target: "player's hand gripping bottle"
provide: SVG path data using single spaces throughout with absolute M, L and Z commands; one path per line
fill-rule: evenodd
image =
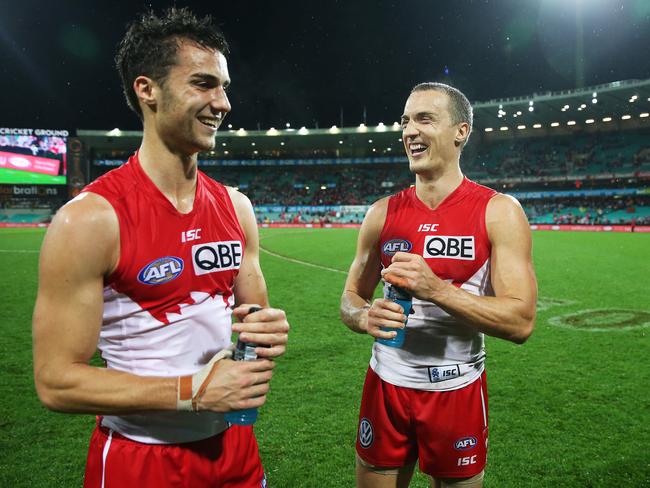
M 398 334 L 390 339 L 376 339 L 377 342 L 389 346 L 399 348 L 403 346 L 406 330 L 406 325 L 408 321 L 408 316 L 411 312 L 412 308 L 412 297 L 404 290 L 388 283 L 387 282 L 385 290 L 385 298 L 398 304 L 402 307 L 407 318 L 404 327 L 399 329 L 382 327 L 381 330 L 386 331 L 394 331 Z
M 248 409 L 226 412 L 224 415 L 225 420 L 231 424 L 244 425 L 253 425 L 257 419 L 258 411 L 257 407 Z M 236 346 L 233 354 L 232 359 L 236 361 L 252 361 L 258 359 L 254 348 L 259 347 L 259 344 L 243 342 L 238 338 Z M 253 313 L 262 309 L 259 307 L 250 307 L 248 314 Z

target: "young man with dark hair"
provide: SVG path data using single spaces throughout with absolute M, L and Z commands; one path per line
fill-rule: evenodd
M 229 426 L 223 413 L 263 406 L 277 357 L 284 354 L 289 326 L 283 311 L 269 307 L 265 282 L 260 268 L 258 233 L 253 209 L 246 196 L 205 176 L 197 168 L 197 153 L 213 149 L 217 129 L 231 108 L 225 91 L 230 82 L 226 58 L 228 44 L 209 18 L 198 19 L 186 9 L 171 9 L 161 16 L 150 13 L 130 25 L 116 58 L 127 100 L 143 122 L 143 138 L 140 148 L 123 166 L 99 178 L 59 211 L 48 230 L 41 252 L 39 290 L 33 319 L 35 383 L 41 401 L 52 410 L 100 415 L 90 443 L 84 487 L 120 486 L 263 487 L 266 483 L 252 426 Z M 241 340 L 265 346 L 255 348 L 260 360 L 247 362 L 229 360 L 231 331 L 237 331 Z M 108 367 L 98 369 L 87 364 L 97 347 Z
M 460 170 L 460 155 L 473 127 L 471 106 L 461 91 L 444 84 L 426 83 L 415 87 L 406 102 L 402 119 L 402 137 L 411 170 L 415 175 L 415 186 L 376 202 L 369 210 L 360 229 L 356 256 L 351 266 L 341 301 L 341 318 L 355 332 L 369 334 L 380 341 L 375 342 L 362 396 L 357 445 L 357 486 L 361 488 L 391 488 L 408 486 L 417 460 L 421 470 L 432 477 L 432 487 L 481 488 L 486 459 L 488 426 L 484 334 L 523 344 L 534 328 L 537 289 L 531 254 L 531 235 L 525 215 L 517 200 L 468 180 Z M 412 314 L 394 301 L 386 298 L 371 300 L 381 278 L 385 283 L 385 297 L 391 286 L 400 288 L 406 308 L 412 296 Z M 380 342 L 394 338 L 407 321 L 403 346 L 393 347 Z

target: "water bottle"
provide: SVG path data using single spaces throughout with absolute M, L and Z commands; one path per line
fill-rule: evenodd
M 257 418 L 258 412 L 258 408 L 249 408 L 251 409 L 246 409 L 228 412 L 224 413 L 224 419 L 231 424 L 242 425 L 250 425 L 254 424 Z M 255 349 L 259 344 L 243 342 L 238 338 L 232 359 L 235 361 L 252 361 L 257 359 L 257 355 Z M 248 314 L 262 310 L 258 307 L 251 307 Z
M 408 316 L 412 309 L 412 297 L 404 290 L 388 283 L 387 282 L 385 290 L 385 298 L 386 298 L 398 304 L 402 307 L 407 318 L 404 328 L 398 329 L 385 327 L 381 327 L 381 331 L 394 331 L 398 334 L 395 337 L 388 339 L 377 338 L 376 341 L 387 346 L 399 348 L 403 346 L 406 330 L 406 324 L 408 321 Z

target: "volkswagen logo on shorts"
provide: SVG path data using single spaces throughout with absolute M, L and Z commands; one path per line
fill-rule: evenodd
M 182 259 L 172 256 L 168 256 L 159 258 L 146 265 L 139 273 L 137 278 L 140 283 L 151 285 L 157 285 L 169 282 L 175 279 L 182 273 L 184 265 Z
M 412 244 L 410 241 L 403 239 L 393 239 L 386 242 L 382 245 L 382 252 L 387 255 L 391 256 L 398 252 L 408 252 L 412 249 Z
M 374 439 L 374 435 L 372 425 L 368 419 L 363 418 L 360 423 L 358 436 L 359 442 L 362 448 L 368 448 L 372 443 Z

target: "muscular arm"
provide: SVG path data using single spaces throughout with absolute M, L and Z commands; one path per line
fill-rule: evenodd
M 522 344 L 530 335 L 534 327 L 537 295 L 537 286 L 532 261 L 532 241 L 529 226 L 523 210 L 517 201 L 505 195 L 497 195 L 489 202 L 486 212 L 486 222 L 489 239 L 492 245 L 491 264 L 491 282 L 496 296 L 475 296 L 440 279 L 429 268 L 422 257 L 403 253 L 396 254 L 390 267 L 384 270 L 384 279 L 409 291 L 419 299 L 430 301 L 467 324 L 486 334 Z
M 119 230 L 117 218 L 109 204 L 97 195 L 83 194 L 60 210 L 50 226 L 41 249 L 38 294 L 33 317 L 33 343 L 35 384 L 40 399 L 49 409 L 71 412 L 106 413 L 122 413 L 176 408 L 176 378 L 147 378 L 107 369 L 87 365 L 95 351 L 102 322 L 103 298 L 103 279 L 116 266 L 119 249 Z
M 243 259 L 234 286 L 235 299 L 238 306 L 233 312 L 240 322 L 233 324 L 233 331 L 240 333 L 240 337 L 243 341 L 270 346 L 256 348 L 258 357 L 275 358 L 285 353 L 289 327 L 284 310 L 270 308 L 265 280 L 259 262 L 259 239 L 258 230 L 253 208 L 248 198 L 232 188 L 228 189 L 240 224 L 246 236 L 246 246 Z M 251 314 L 247 314 L 252 305 L 260 305 L 264 310 Z
M 382 299 L 375 300 L 371 303 L 375 289 L 381 278 L 381 261 L 378 249 L 379 239 L 386 217 L 388 198 L 377 201 L 368 211 L 360 230 L 355 258 L 350 268 L 341 299 L 340 312 L 341 319 L 353 332 L 370 334 L 374 337 L 389 339 L 395 336 L 395 332 L 381 330 L 380 327 L 404 327 L 405 317 L 401 312 L 400 306 L 388 300 Z

